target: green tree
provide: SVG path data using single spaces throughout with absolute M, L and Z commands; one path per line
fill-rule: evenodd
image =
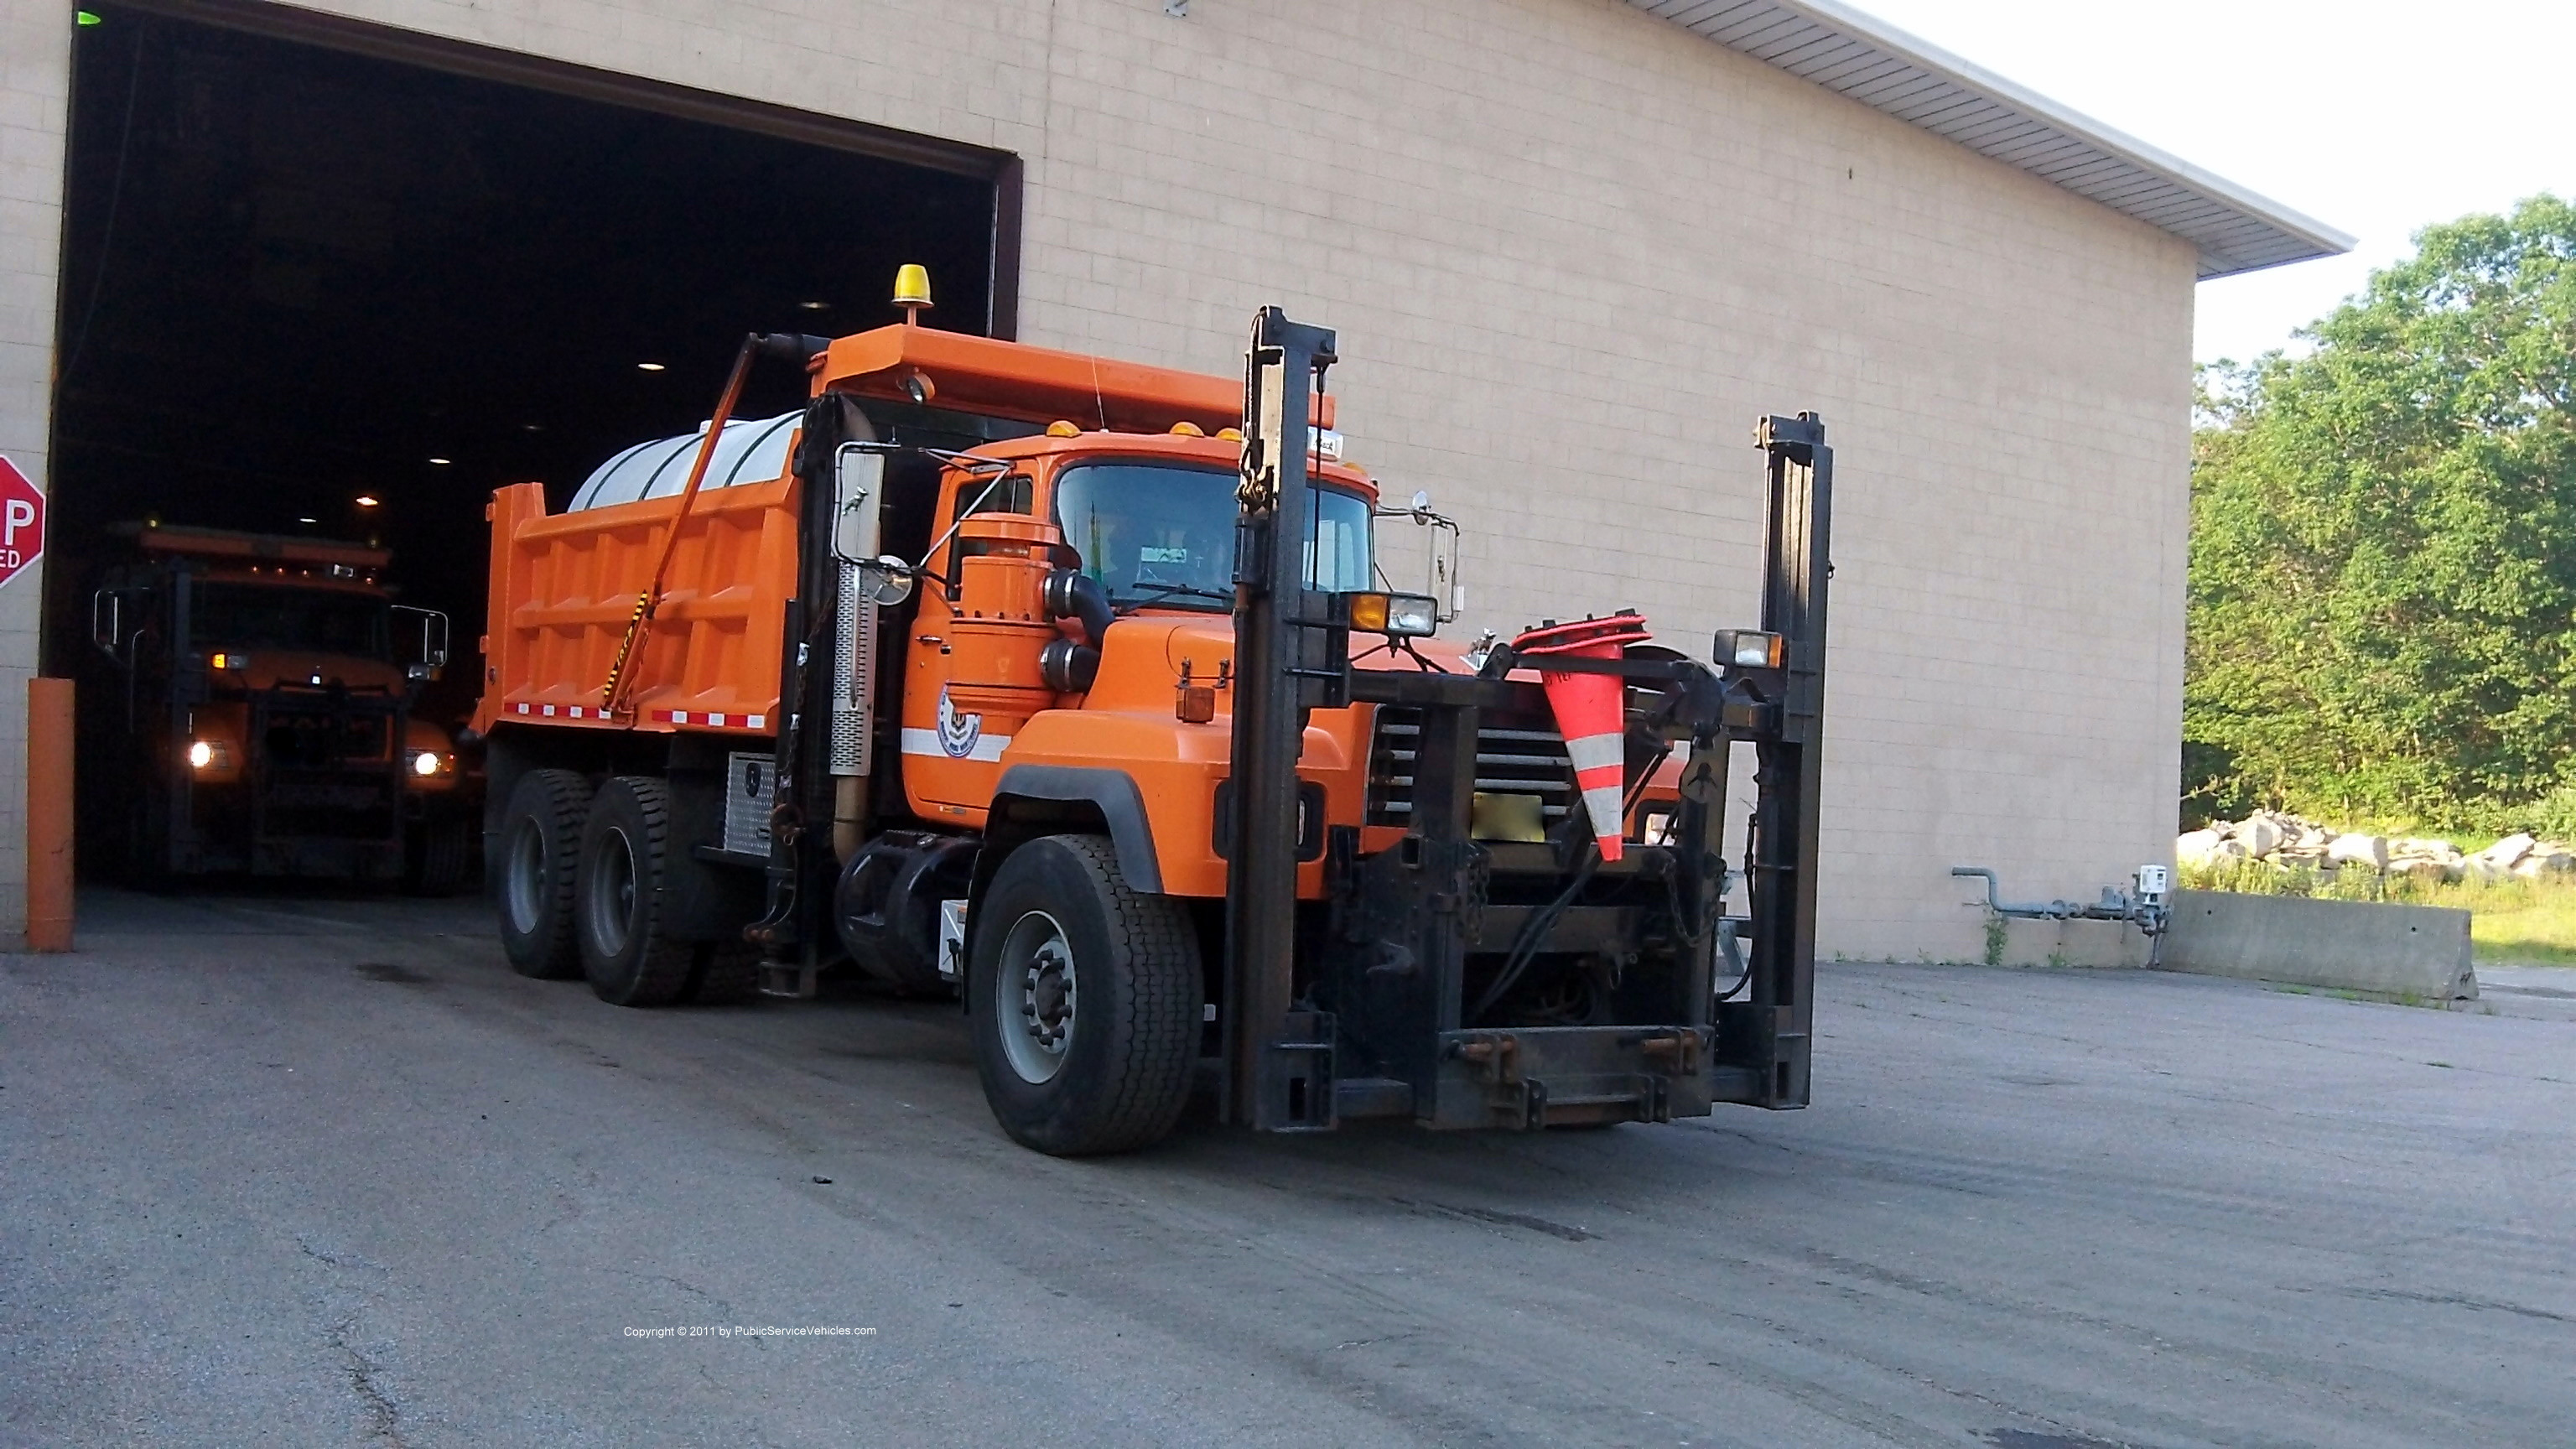
M 2373 275 L 2367 289 L 2308 330 L 2309 354 L 2204 370 L 2194 456 L 2186 706 L 2186 793 L 2206 812 L 2262 802 L 2333 815 L 2398 815 L 2463 823 L 2515 813 L 2562 782 L 2576 787 L 2576 253 L 2576 206 L 2542 195 L 2504 217 L 2476 215 L 2420 233 L 2415 257 Z

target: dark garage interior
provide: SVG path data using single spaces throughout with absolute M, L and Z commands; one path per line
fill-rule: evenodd
M 486 498 L 496 485 L 541 479 L 558 507 L 594 466 L 631 443 L 690 430 L 708 414 L 741 334 L 759 329 L 841 335 L 900 319 L 886 297 L 898 263 L 925 262 L 938 290 L 932 326 L 1008 333 L 1015 171 L 1005 158 L 804 116 L 623 82 L 609 99 L 579 73 L 383 42 L 381 32 L 299 33 L 280 7 L 244 3 L 212 11 L 100 6 L 77 34 L 53 467 L 56 512 L 46 644 L 51 670 L 74 671 L 90 647 L 88 593 L 130 519 L 383 543 L 403 601 L 451 614 L 457 654 L 418 712 L 453 725 L 472 710 L 484 598 Z M 739 415 L 765 417 L 798 405 L 801 381 L 782 368 L 759 371 Z

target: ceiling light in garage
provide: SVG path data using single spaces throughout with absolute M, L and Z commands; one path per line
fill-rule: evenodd
M 665 370 L 665 365 L 660 362 L 639 362 L 637 366 L 639 370 L 658 373 Z
M 373 495 L 361 494 L 354 501 L 359 508 L 374 508 L 380 506 L 380 500 Z
M 299 516 L 297 520 L 298 524 L 310 526 L 318 524 L 318 518 Z
M 805 310 L 812 311 L 828 310 L 830 303 L 819 300 L 807 300 L 799 303 L 799 307 Z
M 446 466 L 450 465 L 452 460 L 445 457 L 440 457 L 434 456 L 427 459 L 428 463 L 434 466 Z

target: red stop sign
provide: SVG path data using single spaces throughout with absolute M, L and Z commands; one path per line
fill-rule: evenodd
M 45 520 L 45 497 L 9 459 L 0 456 L 0 586 L 9 582 L 22 570 L 35 562 L 43 552 Z

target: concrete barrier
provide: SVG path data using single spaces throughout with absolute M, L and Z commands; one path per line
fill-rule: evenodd
M 2168 970 L 2448 1000 L 2473 998 L 2478 994 L 2472 961 L 2468 910 L 2184 890 L 2176 892 L 2160 965 Z

